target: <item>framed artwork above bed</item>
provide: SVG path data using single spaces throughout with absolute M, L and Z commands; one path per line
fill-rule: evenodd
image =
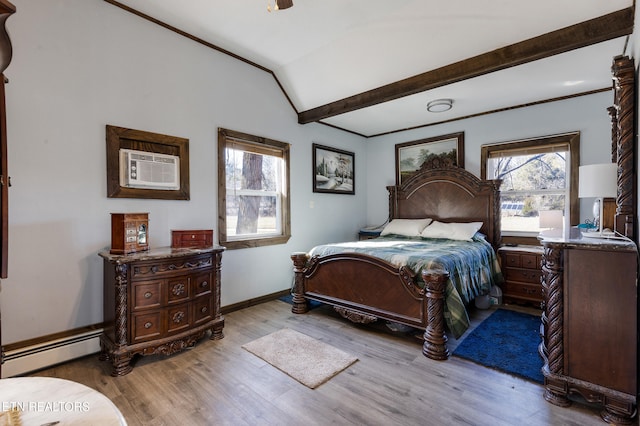
M 400 185 L 405 180 L 420 170 L 424 163 L 431 163 L 430 168 L 432 168 L 434 162 L 442 162 L 443 166 L 456 166 L 464 169 L 464 132 L 460 132 L 450 134 L 397 144 L 395 146 L 396 168 L 396 185 Z

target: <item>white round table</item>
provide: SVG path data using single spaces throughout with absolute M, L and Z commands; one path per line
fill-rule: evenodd
M 0 378 L 0 411 L 4 413 L 0 420 L 3 425 L 9 410 L 17 407 L 20 411 L 20 418 L 22 426 L 54 424 L 67 425 L 127 425 L 126 421 L 116 406 L 103 394 L 89 387 L 69 380 L 45 377 Z

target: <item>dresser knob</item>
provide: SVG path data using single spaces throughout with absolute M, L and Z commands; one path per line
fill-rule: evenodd
M 206 306 L 201 308 L 201 313 L 205 313 L 209 310 L 208 309 Z
M 158 267 L 154 265 L 154 266 L 151 267 L 151 272 L 153 273 L 157 273 L 158 269 Z
M 151 298 L 152 294 L 151 292 L 146 292 L 144 295 L 145 298 L 147 299 Z
M 152 323 L 150 322 L 148 322 L 144 324 L 144 328 L 147 329 L 149 329 L 152 325 Z
M 208 282 L 206 281 L 204 281 L 200 284 L 201 288 L 205 288 L 208 287 Z

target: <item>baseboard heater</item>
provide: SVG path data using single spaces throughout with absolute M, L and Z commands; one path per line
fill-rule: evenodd
M 3 359 L 2 370 L 2 378 L 11 377 L 21 375 L 95 353 L 100 351 L 99 337 L 102 333 L 102 329 L 98 329 L 82 333 L 5 352 Z

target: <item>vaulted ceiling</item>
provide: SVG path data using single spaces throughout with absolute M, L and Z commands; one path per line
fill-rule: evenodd
M 299 123 L 319 122 L 368 137 L 514 108 L 611 89 L 611 63 L 615 56 L 626 54 L 628 36 L 633 32 L 634 0 L 540 0 L 524 2 L 506 0 L 295 0 L 292 8 L 269 12 L 276 0 L 105 0 L 105 1 L 237 58 L 273 74 L 298 116 Z M 433 113 L 427 111 L 427 103 L 437 99 L 452 99 L 452 107 L 449 111 Z

